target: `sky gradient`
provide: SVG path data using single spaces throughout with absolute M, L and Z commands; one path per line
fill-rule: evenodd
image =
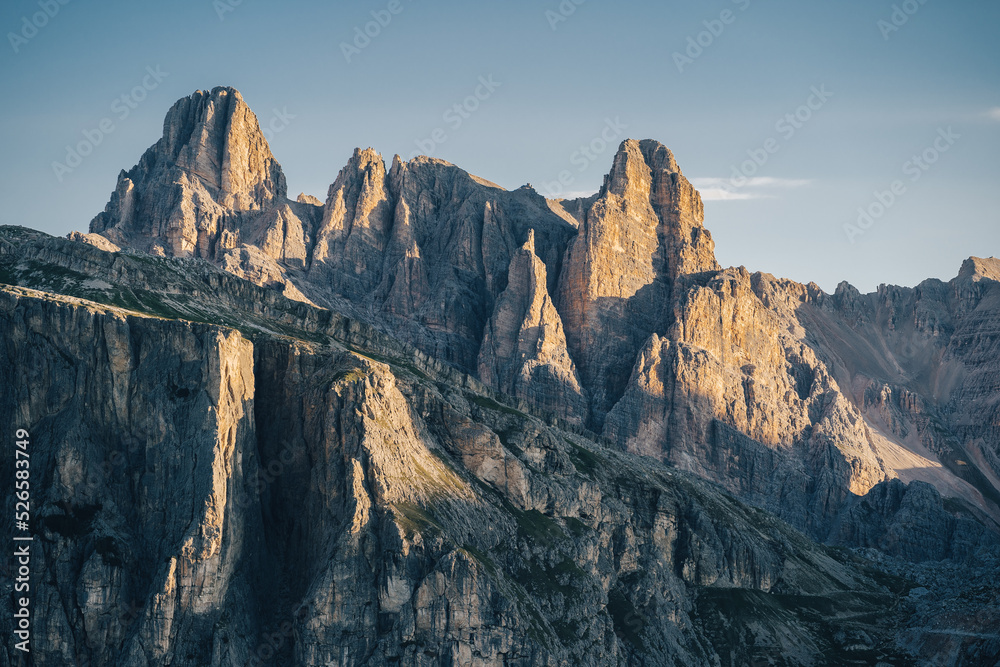
M 0 10 L 2 91 L 0 126 L 0 224 L 18 224 L 58 234 L 84 229 L 107 202 L 121 169 L 129 169 L 161 134 L 164 114 L 177 98 L 222 84 L 237 87 L 267 130 L 272 150 L 284 169 L 292 197 L 303 191 L 322 198 L 355 147 L 373 146 L 385 156 L 430 153 L 510 189 L 529 182 L 547 196 L 596 192 L 622 138 L 655 138 L 667 145 L 706 200 L 706 225 L 716 240 L 718 261 L 834 289 L 843 279 L 868 292 L 881 283 L 912 285 L 927 277 L 951 279 L 965 257 L 1000 255 L 1000 192 L 997 163 L 1000 147 L 1000 3 L 989 1 L 852 0 L 835 3 L 749 0 L 673 3 L 560 0 L 481 3 L 381 0 L 339 4 L 258 0 L 180 0 L 169 3 L 69 0 L 10 0 Z M 66 152 L 83 142 L 93 149 L 77 160 Z

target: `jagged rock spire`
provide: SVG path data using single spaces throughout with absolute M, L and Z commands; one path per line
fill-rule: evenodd
M 180 256 L 191 255 L 209 256 L 223 233 L 222 218 L 233 213 L 262 210 L 285 199 L 287 192 L 285 178 L 267 143 L 256 117 L 235 88 L 217 87 L 208 92 L 200 91 L 178 101 L 166 115 L 162 138 L 144 154 L 139 163 L 128 172 L 121 172 L 116 188 L 106 209 L 91 221 L 90 232 L 102 234 L 116 243 L 154 252 Z
M 703 207 L 699 194 L 681 173 L 671 152 L 659 142 L 627 140 L 621 144 L 602 189 L 582 221 L 579 233 L 568 249 L 559 288 L 558 303 L 564 322 L 570 350 L 579 366 L 586 385 L 593 387 L 595 421 L 620 397 L 637 352 L 651 333 L 664 333 L 669 323 L 671 285 L 681 275 L 719 270 L 710 233 L 702 227 Z

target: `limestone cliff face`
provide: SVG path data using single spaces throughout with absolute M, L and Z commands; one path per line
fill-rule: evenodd
M 35 664 L 106 664 L 157 665 L 204 652 L 204 645 L 218 644 L 217 664 L 230 664 L 224 653 L 246 654 L 254 620 L 241 611 L 253 600 L 252 585 L 244 564 L 260 543 L 259 505 L 251 486 L 256 474 L 252 346 L 236 332 L 182 322 L 129 317 L 122 313 L 4 291 L 0 296 L 0 338 L 3 342 L 4 417 L 25 426 L 32 434 L 34 562 Z M 228 617 L 233 639 L 227 648 L 219 644 L 219 620 Z
M 632 451 L 659 457 L 715 480 L 824 540 L 849 505 L 884 480 L 926 481 L 948 496 L 961 498 L 996 519 L 1000 496 L 994 467 L 996 374 L 989 323 L 999 311 L 995 299 L 999 285 L 967 265 L 962 274 L 948 285 L 932 280 L 913 290 L 883 287 L 878 294 L 863 296 L 845 286 L 828 296 L 816 288 L 736 269 L 676 283 L 673 322 L 665 337 L 652 336 L 639 356 L 623 398 L 609 414 L 604 433 Z
M 478 611 L 480 643 L 439 611 L 463 596 L 510 599 L 511 588 L 482 580 L 462 554 L 438 545 L 413 565 L 413 545 L 384 535 L 395 526 L 429 521 L 408 505 L 428 502 L 420 479 L 456 492 L 481 525 L 495 515 L 464 495 L 470 479 L 447 481 L 426 452 L 446 451 L 519 511 L 541 510 L 538 493 L 560 495 L 531 471 L 559 472 L 580 453 L 571 446 L 530 444 L 513 437 L 510 424 L 484 425 L 486 405 L 529 414 L 572 431 L 710 480 L 822 541 L 874 549 L 907 560 L 953 558 L 990 545 L 1000 516 L 1000 340 L 1000 262 L 971 257 L 951 282 L 929 280 L 912 289 L 887 286 L 865 296 L 844 283 L 835 292 L 717 264 L 699 196 L 668 149 L 654 141 L 623 141 L 599 193 L 572 201 L 547 201 L 527 185 L 511 192 L 433 157 L 386 162 L 374 149 L 356 150 L 331 185 L 325 203 L 303 194 L 293 202 L 254 116 L 236 91 L 222 88 L 181 100 L 166 116 L 164 135 L 120 181 L 107 207 L 73 243 L 34 239 L 26 232 L 0 234 L 0 279 L 21 285 L 176 318 L 234 326 L 255 336 L 287 335 L 307 342 L 333 336 L 349 349 L 366 349 L 376 358 L 394 357 L 416 376 L 433 375 L 441 396 L 347 356 L 324 357 L 314 350 L 265 346 L 254 361 L 278 385 L 269 402 L 313 425 L 308 448 L 311 466 L 326 456 L 326 484 L 351 491 L 335 501 L 324 499 L 309 470 L 296 472 L 297 487 L 262 495 L 265 518 L 308 507 L 309 523 L 295 528 L 296 553 L 270 555 L 278 560 L 314 554 L 295 565 L 309 570 L 316 604 L 337 609 L 343 580 L 357 582 L 356 599 L 378 595 L 406 623 L 436 609 L 419 631 L 399 630 L 392 641 L 407 647 L 447 635 L 458 659 L 539 661 L 545 642 L 513 637 L 526 628 L 569 629 L 525 620 L 534 613 L 489 604 Z M 312 618 L 302 629 L 316 646 L 330 647 L 340 632 L 351 655 L 395 655 L 367 635 L 385 619 L 350 605 L 346 616 Z M 358 563 L 332 565 L 317 554 L 336 542 L 342 555 L 369 548 L 371 541 L 407 572 L 366 584 Z M 276 410 L 258 407 L 265 449 L 299 428 Z M 321 392 L 301 378 L 322 374 L 319 360 L 350 375 L 351 383 L 323 379 Z M 590 625 L 575 636 L 602 637 L 609 661 L 627 654 L 603 629 Z M 332 506 L 351 521 L 350 539 L 321 524 Z M 694 639 L 663 638 L 675 655 L 703 656 Z M 462 520 L 444 530 L 473 554 L 491 544 L 468 541 Z M 283 395 L 286 374 L 298 392 L 316 392 L 308 409 Z M 924 529 L 949 534 L 948 544 L 906 536 L 921 521 Z M 403 459 L 416 475 L 401 481 L 391 471 Z M 301 659 L 344 661 L 346 654 L 327 651 Z M 173 264 L 167 257 L 204 259 L 230 276 L 201 263 Z M 598 607 L 593 594 L 574 612 L 585 616 Z M 415 606 L 405 592 L 419 591 L 425 607 Z M 605 479 L 601 494 L 622 494 Z M 515 579 L 531 567 L 517 561 Z M 944 504 L 919 481 L 947 497 Z M 603 533 L 603 546 L 620 539 Z M 167 256 L 160 260 L 121 251 Z
M 558 304 L 565 323 L 569 348 L 593 397 L 593 417 L 596 424 L 622 395 L 635 355 L 651 333 L 664 333 L 669 323 L 673 282 L 681 275 L 718 270 L 710 234 L 702 227 L 703 209 L 699 195 L 681 173 L 670 151 L 657 142 L 627 140 L 622 144 L 600 194 L 587 211 L 577 235 L 568 248 L 558 291 Z
M 887 608 L 896 598 L 848 560 L 839 562 L 817 546 L 794 545 L 795 534 L 691 479 L 558 434 L 539 422 L 457 388 L 425 381 L 403 370 L 325 345 L 276 337 L 252 344 L 232 330 L 150 317 L 10 287 L 0 295 L 5 376 L 26 363 L 31 375 L 3 405 L 4 415 L 32 431 L 38 489 L 35 554 L 49 574 L 36 582 L 35 664 L 224 665 L 311 664 L 633 664 L 640 661 L 710 664 L 741 647 L 715 644 L 716 616 L 693 606 L 699 591 L 735 587 L 766 595 L 773 589 L 803 592 L 818 600 L 841 599 L 846 585 L 872 594 L 844 612 Z M 792 610 L 803 650 L 855 651 Z M 757 626 L 756 654 L 777 656 L 784 650 L 785 620 Z M 866 649 L 893 656 L 890 621 L 869 632 Z M 4 657 L 14 657 L 4 637 Z
M 0 393 L 0 418 L 32 432 L 36 551 L 44 575 L 36 579 L 36 664 L 213 665 L 280 664 L 522 665 L 741 664 L 816 661 L 905 663 L 902 636 L 928 661 L 942 656 L 934 637 L 951 632 L 964 654 L 988 658 L 996 653 L 986 630 L 956 615 L 927 627 L 912 617 L 905 583 L 874 569 L 879 564 L 820 546 L 763 510 L 752 508 L 692 473 L 598 443 L 582 429 L 563 430 L 529 414 L 538 406 L 509 400 L 472 377 L 364 323 L 287 298 L 198 261 L 117 253 L 20 229 L 0 229 L 0 381 L 15 391 Z M 952 558 L 982 565 L 999 546 L 996 534 L 968 507 L 943 502 L 930 486 L 893 481 L 846 501 L 831 541 L 913 560 Z M 509 328 L 525 341 L 524 321 L 545 330 L 539 360 L 560 358 L 555 316 L 548 313 L 540 260 L 527 242 L 512 257 L 508 289 L 534 294 L 529 304 L 503 295 L 491 320 L 493 336 Z M 778 452 L 716 419 L 712 427 L 742 457 L 729 465 L 732 478 L 794 480 L 793 458 L 765 469 Z M 790 508 L 825 483 L 832 499 L 844 484 L 832 446 L 800 470 L 801 494 L 782 483 Z M 653 335 L 638 367 L 659 368 L 642 387 L 673 383 L 662 359 L 723 354 Z M 976 591 L 929 583 L 938 599 L 961 601 L 970 618 L 993 618 Z M 0 661 L 15 659 L 7 634 L 0 638 Z M 519 358 L 501 354 L 494 368 L 517 368 Z M 738 293 L 736 286 L 699 279 L 701 286 Z M 767 438 L 766 422 L 749 420 L 754 437 Z M 749 487 L 745 495 L 760 505 L 765 492 Z M 0 603 L 7 615 L 11 597 L 5 587 Z M 772 288 L 757 291 L 775 308 Z M 13 474 L 9 457 L 0 474 Z
M 948 342 L 948 354 L 961 360 L 964 372 L 962 382 L 944 408 L 944 412 L 954 414 L 949 420 L 962 449 L 972 458 L 994 488 L 1000 489 L 1000 375 L 1000 338 L 997 334 L 997 326 L 1000 321 L 1000 260 L 972 258 L 966 261 L 958 277 L 948 285 L 954 290 L 961 309 L 954 333 Z
M 513 396 L 524 397 L 541 414 L 554 414 L 582 426 L 587 417 L 588 403 L 573 361 L 568 352 L 561 319 L 548 292 L 545 266 L 535 254 L 534 233 L 529 231 L 528 240 L 511 260 L 507 288 L 499 297 L 495 310 L 486 327 L 479 356 L 478 373 L 482 381 Z
M 689 281 L 675 302 L 673 323 L 666 337 L 652 336 L 641 351 L 624 396 L 608 416 L 605 434 L 637 453 L 663 458 L 678 466 L 719 481 L 743 497 L 753 499 L 799 527 L 821 534 L 850 494 L 864 495 L 870 488 L 892 474 L 875 450 L 861 414 L 850 402 L 811 346 L 806 332 L 797 321 L 794 309 L 816 297 L 819 290 L 732 268 L 706 281 Z

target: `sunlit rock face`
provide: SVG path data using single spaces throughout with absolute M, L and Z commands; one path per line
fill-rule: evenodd
M 626 140 L 619 149 L 603 188 L 586 211 L 578 233 L 568 248 L 558 290 L 559 309 L 563 316 L 570 350 L 580 368 L 584 383 L 592 391 L 594 422 L 599 425 L 607 411 L 620 399 L 637 353 L 651 333 L 665 333 L 672 316 L 671 302 L 674 282 L 682 275 L 718 270 L 711 235 L 702 227 L 703 209 L 699 194 L 681 173 L 671 152 L 657 142 Z
M 83 241 L 178 256 L 192 254 L 287 297 L 348 312 L 426 353 L 470 373 L 540 414 L 601 433 L 626 450 L 656 457 L 709 477 L 822 538 L 845 502 L 889 478 L 922 479 L 995 515 L 999 459 L 995 418 L 980 426 L 971 415 L 996 413 L 991 352 L 962 344 L 962 326 L 981 331 L 995 311 L 996 260 L 970 259 L 949 286 L 931 280 L 912 291 L 888 287 L 877 295 L 861 296 L 847 286 L 828 296 L 816 287 L 718 266 L 698 195 L 667 148 L 655 141 L 624 140 L 600 191 L 588 199 L 549 201 L 527 186 L 510 192 L 439 159 L 385 160 L 374 149 L 356 150 L 330 187 L 325 204 L 305 195 L 288 200 L 282 175 L 249 108 L 235 90 L 220 88 L 179 101 L 168 114 L 162 138 L 124 179 Z

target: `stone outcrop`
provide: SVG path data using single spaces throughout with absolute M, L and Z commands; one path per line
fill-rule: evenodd
M 671 152 L 657 142 L 628 140 L 622 143 L 604 186 L 580 223 L 579 233 L 569 245 L 558 291 L 559 310 L 564 319 L 569 347 L 593 400 L 594 421 L 597 425 L 622 394 L 637 352 L 652 332 L 664 333 L 669 323 L 673 282 L 681 275 L 718 270 L 711 235 L 702 227 L 703 209 L 699 194 L 681 173 Z
M 511 261 L 506 288 L 497 301 L 496 308 L 486 327 L 478 363 L 478 375 L 483 382 L 513 396 L 524 397 L 535 410 L 543 414 L 556 414 L 571 423 L 583 425 L 587 417 L 588 403 L 573 361 L 568 352 L 561 319 L 548 292 L 545 264 L 535 255 L 534 232 L 529 230 L 528 239 Z

